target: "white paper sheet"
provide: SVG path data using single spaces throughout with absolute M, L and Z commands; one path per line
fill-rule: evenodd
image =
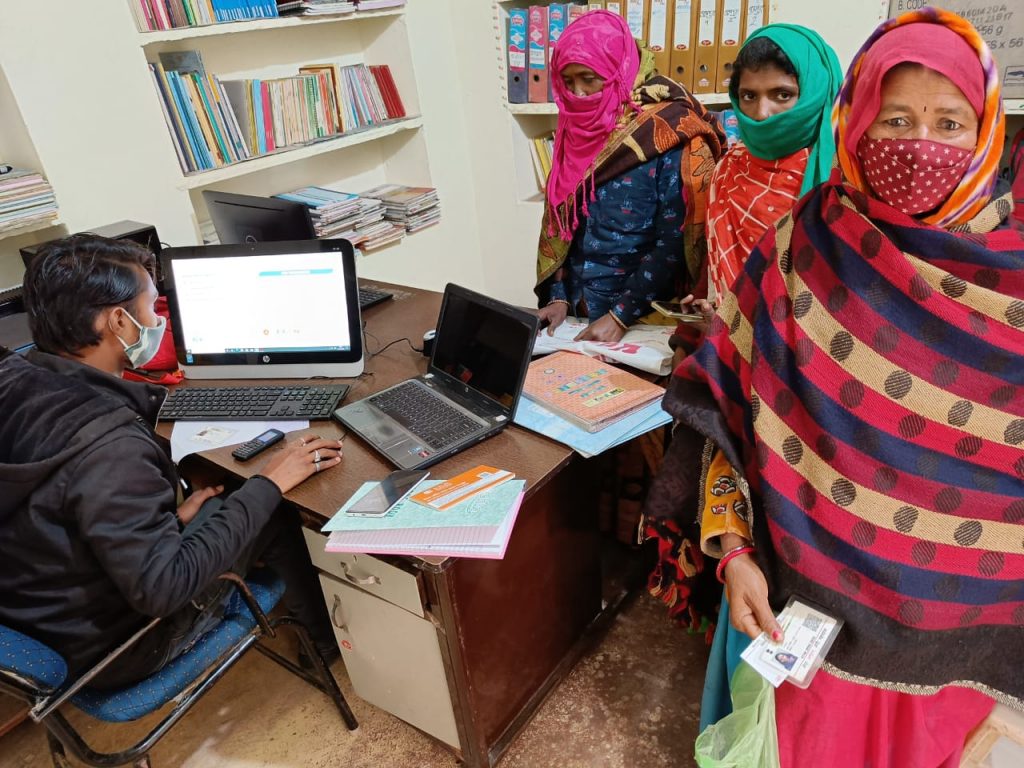
M 620 341 L 615 343 L 588 341 L 577 342 L 573 339 L 587 327 L 587 321 L 570 317 L 556 329 L 553 335 L 549 335 L 547 329 L 541 329 L 535 341 L 533 352 L 535 356 L 563 350 L 577 352 L 593 357 L 600 357 L 616 363 L 624 364 L 655 375 L 666 375 L 671 372 L 671 363 L 673 352 L 667 342 L 675 330 L 675 326 L 637 324 L 630 327 Z
M 176 463 L 189 454 L 224 446 L 246 442 L 256 437 L 269 429 L 277 429 L 286 433 L 309 428 L 309 421 L 176 421 L 171 434 L 171 445 L 172 459 Z

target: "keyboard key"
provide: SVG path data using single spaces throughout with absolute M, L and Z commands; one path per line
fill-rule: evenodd
M 416 383 L 410 381 L 369 398 L 371 403 L 434 449 L 443 449 L 482 429 L 482 425 L 449 404 L 440 397 Z

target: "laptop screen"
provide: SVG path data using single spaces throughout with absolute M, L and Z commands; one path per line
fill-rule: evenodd
M 338 307 L 346 295 L 346 278 L 341 251 L 298 253 L 293 252 L 174 260 L 173 267 L 181 334 L 186 363 L 192 363 L 197 356 L 248 353 L 292 353 L 345 352 L 352 349 L 352 332 L 348 313 Z
M 432 365 L 504 407 L 513 408 L 521 379 L 527 350 L 532 348 L 534 329 L 513 315 L 474 301 L 464 295 L 449 290 L 436 337 Z

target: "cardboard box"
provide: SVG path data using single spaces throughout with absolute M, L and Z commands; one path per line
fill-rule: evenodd
M 931 0 L 890 0 L 889 18 L 893 18 L 911 10 L 916 10 L 926 5 L 938 6 L 959 14 L 971 22 L 992 50 L 1001 76 L 1002 94 L 1005 99 L 1024 98 L 1024 4 L 1017 0 L 1005 0 L 1001 3 L 990 0 L 942 0 L 938 3 Z

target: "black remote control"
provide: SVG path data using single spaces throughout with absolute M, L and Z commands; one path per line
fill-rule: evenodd
M 282 431 L 275 429 L 270 429 L 252 440 L 240 445 L 232 451 L 232 456 L 240 461 L 246 461 L 252 458 L 267 448 L 283 439 L 285 435 Z

